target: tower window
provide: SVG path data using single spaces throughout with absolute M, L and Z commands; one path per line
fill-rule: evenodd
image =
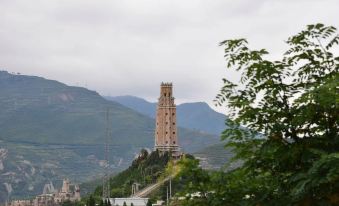
M 165 114 L 168 115 L 168 113 Z
M 166 122 L 166 126 L 168 123 L 169 122 Z
M 174 144 L 177 142 L 173 141 L 173 145 Z
M 175 132 L 172 133 L 175 134 Z
M 173 125 L 175 125 L 175 122 L 173 122 Z
M 166 141 L 166 144 L 168 144 L 168 141 Z
M 167 134 L 168 134 L 167 130 L 166 133 Z
M 172 113 L 173 117 L 175 114 L 176 113 Z
M 165 98 L 166 97 L 166 93 L 164 93 Z

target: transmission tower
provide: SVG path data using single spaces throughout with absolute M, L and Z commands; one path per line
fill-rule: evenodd
M 109 154 L 110 142 L 112 135 L 112 121 L 110 115 L 110 109 L 108 108 L 106 112 L 106 129 L 105 140 L 104 153 L 105 163 L 104 167 L 103 186 L 102 191 L 103 191 L 102 195 L 103 199 L 107 199 L 110 198 L 110 185 L 109 181 L 110 177 L 109 172 L 110 174 L 110 168 L 109 163 L 110 165 L 109 158 Z

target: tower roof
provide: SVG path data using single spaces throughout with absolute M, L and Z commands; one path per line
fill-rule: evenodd
M 174 85 L 170 82 L 162 82 L 161 85 L 161 87 L 171 87 Z

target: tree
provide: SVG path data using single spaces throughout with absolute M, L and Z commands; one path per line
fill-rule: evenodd
M 206 194 L 196 199 L 187 199 L 183 205 L 200 205 L 193 202 L 205 200 L 210 205 L 339 205 L 339 199 L 339 88 L 339 57 L 334 55 L 332 51 L 339 42 L 339 37 L 334 27 L 318 24 L 310 25 L 304 30 L 288 39 L 287 43 L 289 47 L 280 60 L 272 61 L 264 57 L 269 53 L 264 49 L 258 50 L 251 50 L 246 39 L 227 40 L 222 42 L 221 46 L 225 47 L 225 56 L 227 63 L 227 68 L 235 70 L 240 73 L 241 77 L 238 84 L 225 78 L 223 80 L 224 84 L 216 99 L 216 104 L 227 106 L 230 119 L 227 123 L 228 127 L 222 134 L 222 138 L 227 141 L 226 146 L 232 148 L 235 153 L 234 161 L 241 160 L 242 164 L 238 168 L 228 172 L 209 172 L 200 170 L 196 163 L 186 164 L 186 172 L 189 176 L 182 173 L 181 178 L 186 178 L 194 184 L 187 184 L 185 193 L 200 192 L 204 190 Z
M 74 205 L 71 201 L 67 200 L 65 201 L 60 205 L 65 206 L 73 206 Z
M 95 206 L 95 200 L 92 195 L 90 195 L 88 201 L 87 199 L 87 204 L 85 205 L 90 206 Z
M 152 202 L 149 200 L 148 199 L 147 206 L 152 206 Z
M 195 205 L 197 206 L 210 205 L 210 198 L 208 198 L 209 192 L 211 190 L 210 183 L 210 177 L 208 173 L 201 168 L 199 166 L 199 161 L 194 159 L 194 160 L 186 158 L 183 158 L 179 163 L 181 168 L 182 168 L 179 175 L 182 179 L 181 180 L 185 182 L 186 188 L 185 192 L 181 195 L 186 197 L 188 201 L 187 201 L 182 204 L 187 205 Z
M 250 191 L 240 191 L 240 195 L 247 198 L 248 202 L 268 205 L 267 203 L 278 205 L 310 205 L 316 202 L 320 204 L 330 204 L 339 203 L 339 125 L 339 92 L 338 88 L 339 78 L 339 57 L 332 54 L 333 47 L 339 43 L 339 37 L 334 27 L 317 24 L 308 26 L 305 30 L 287 40 L 289 48 L 280 60 L 272 61 L 264 58 L 269 53 L 265 50 L 250 50 L 246 39 L 226 40 L 220 44 L 225 47 L 225 55 L 228 69 L 234 69 L 242 74 L 239 85 L 224 78 L 224 84 L 215 101 L 220 105 L 226 105 L 229 110 L 231 121 L 227 124 L 230 128 L 223 132 L 222 137 L 230 142 L 226 146 L 233 147 L 236 153 L 236 158 L 245 161 L 241 171 L 249 189 L 254 184 L 258 184 Z M 241 127 L 245 125 L 248 129 Z
M 110 206 L 111 206 L 111 203 L 109 199 L 105 200 L 108 202 L 106 202 L 107 204 L 105 205 Z

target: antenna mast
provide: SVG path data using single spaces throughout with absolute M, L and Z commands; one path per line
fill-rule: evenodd
M 104 153 L 105 163 L 104 170 L 103 185 L 103 189 L 102 187 L 103 192 L 102 195 L 103 199 L 107 199 L 110 198 L 110 194 L 109 171 L 110 173 L 109 153 L 110 141 L 112 134 L 112 124 L 110 116 L 110 110 L 111 109 L 107 108 L 106 115 L 106 131 L 105 140 Z

